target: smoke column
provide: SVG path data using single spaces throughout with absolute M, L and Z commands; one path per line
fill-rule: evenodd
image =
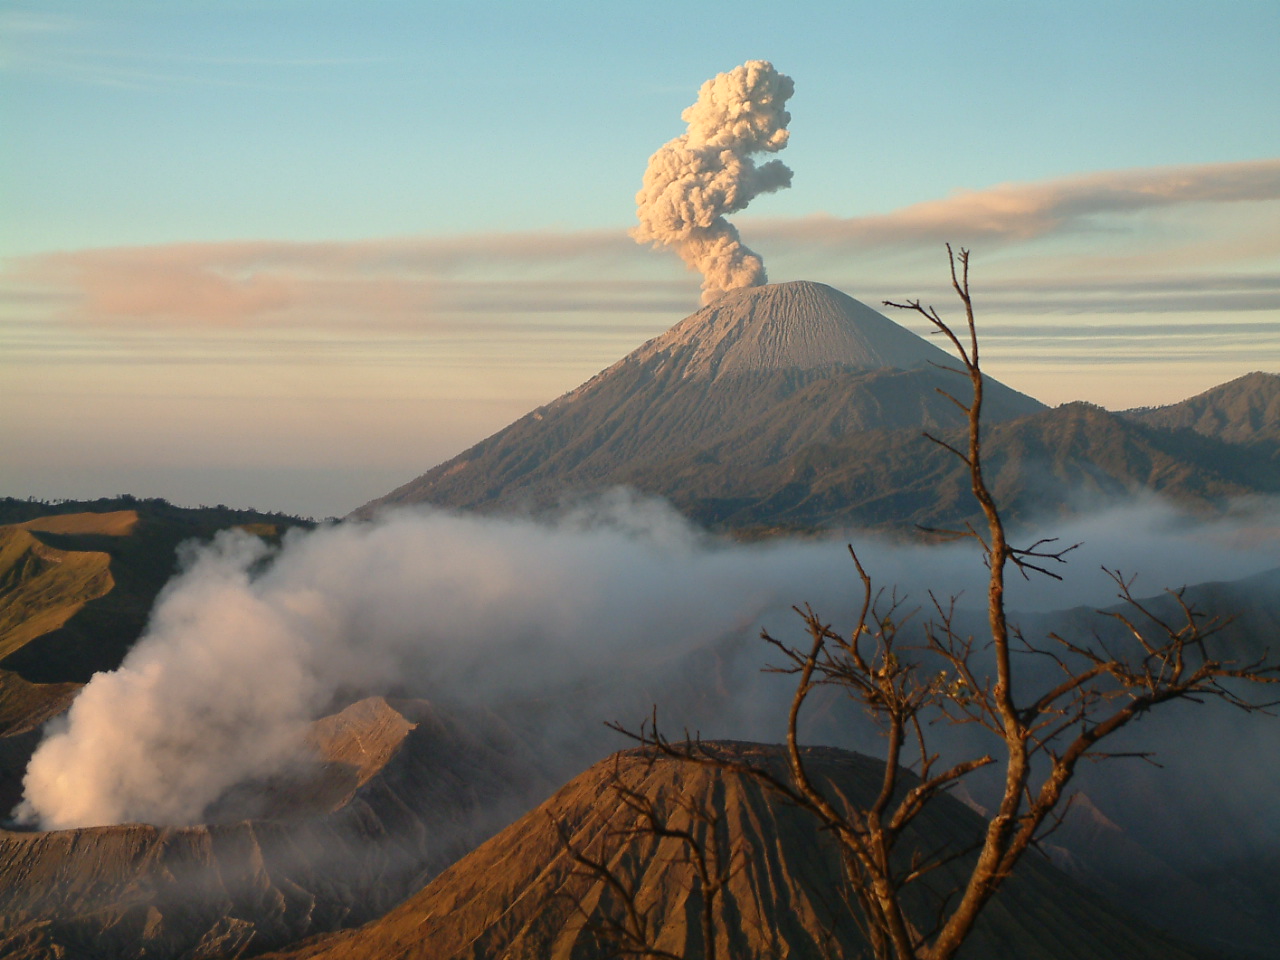
M 792 171 L 777 159 L 757 167 L 751 157 L 760 152 L 774 153 L 787 146 L 790 115 L 783 107 L 794 91 L 793 79 L 777 72 L 769 61 L 753 60 L 703 83 L 696 102 L 681 113 L 689 129 L 652 155 L 636 200 L 639 225 L 630 232 L 636 242 L 673 247 L 689 267 L 703 274 L 703 303 L 708 303 L 729 290 L 765 284 L 766 276 L 762 258 L 741 243 L 738 232 L 725 216 L 744 209 L 755 196 L 791 186 Z

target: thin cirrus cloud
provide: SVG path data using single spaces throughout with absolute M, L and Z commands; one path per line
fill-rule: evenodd
M 1111 314 L 1242 313 L 1280 311 L 1280 273 L 1208 273 L 1194 276 L 1074 277 L 1070 283 L 1035 278 L 991 281 L 982 285 L 983 313 Z M 1187 330 L 1186 324 L 1179 324 L 1179 330 Z
M 76 19 L 62 14 L 31 10 L 10 10 L 0 11 L 0 31 L 8 35 L 21 35 L 63 33 L 77 28 L 81 22 Z
M 269 57 L 195 56 L 177 52 L 144 51 L 133 47 L 111 48 L 91 43 L 94 24 L 89 20 L 63 14 L 29 10 L 0 10 L 0 36 L 22 37 L 25 43 L 11 46 L 0 61 L 0 73 L 41 75 L 83 85 L 157 91 L 178 85 L 256 89 L 299 89 L 287 77 L 321 68 L 359 68 L 387 62 L 384 57 Z M 245 79 L 244 70 L 256 71 L 252 79 Z
M 0 299 L 10 310 L 43 302 L 64 320 L 102 325 L 404 328 L 462 325 L 481 315 L 555 313 L 612 315 L 658 313 L 681 315 L 696 301 L 694 278 L 671 279 L 668 262 L 634 246 L 622 230 L 522 233 L 337 242 L 250 242 L 190 243 L 52 253 L 14 259 L 0 276 Z M 1124 231 L 1124 218 L 1154 209 L 1268 202 L 1280 199 L 1280 159 L 1105 172 L 962 192 L 881 215 L 757 221 L 748 230 L 770 246 L 793 249 L 788 259 L 816 264 L 850 247 L 918 250 L 945 240 L 991 246 L 1026 243 L 1024 260 L 1002 265 L 1002 277 L 989 276 L 984 291 L 997 311 L 1154 313 L 1262 311 L 1280 309 L 1280 289 L 1274 272 L 1191 271 L 1133 270 L 1129 277 L 1086 270 L 1074 271 L 1069 283 L 1037 273 L 1036 255 L 1047 241 L 1095 230 Z M 1264 231 L 1248 236 L 1219 227 L 1189 230 L 1185 245 L 1202 248 L 1224 245 L 1239 262 L 1276 256 L 1276 238 Z M 1134 227 L 1130 255 L 1136 268 L 1147 242 Z
M 116 325 L 217 326 L 367 325 L 374 323 L 444 324 L 450 315 L 504 312 L 643 312 L 669 309 L 688 300 L 669 291 L 673 284 L 645 284 L 626 277 L 626 259 L 643 261 L 622 231 L 604 233 L 483 235 L 444 239 L 408 239 L 318 243 L 280 242 L 189 243 L 51 253 L 13 260 L 0 280 L 0 301 L 58 304 L 61 318 L 81 323 Z M 612 259 L 622 261 L 615 280 L 575 280 L 565 264 L 576 264 L 580 271 L 596 278 Z M 548 274 L 565 274 L 565 280 L 548 279 Z
M 847 218 L 825 216 L 758 223 L 756 228 L 776 240 L 863 244 L 974 239 L 1024 241 L 1093 228 L 1096 218 L 1172 206 L 1266 201 L 1280 198 L 1280 158 L 1251 161 L 1099 172 L 1041 182 L 1000 184 L 986 189 L 957 191 L 946 198 L 919 203 L 882 215 Z

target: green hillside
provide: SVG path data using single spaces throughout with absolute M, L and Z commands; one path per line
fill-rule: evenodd
M 224 507 L 181 508 L 159 499 L 125 498 L 53 503 L 6 498 L 0 501 L 0 603 L 0 666 L 36 683 L 86 682 L 95 671 L 115 669 L 143 629 L 156 596 L 177 569 L 177 546 L 187 540 L 209 541 L 218 531 L 238 526 L 269 539 L 278 538 L 288 527 L 313 525 L 299 518 Z
M 48 545 L 33 531 L 23 526 L 0 526 L 0 661 L 36 638 L 60 628 L 88 603 L 104 596 L 116 586 L 111 574 L 109 554 L 100 551 L 64 550 Z

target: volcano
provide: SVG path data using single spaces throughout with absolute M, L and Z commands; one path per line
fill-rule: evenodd
M 642 478 L 668 460 L 727 445 L 733 471 L 753 471 L 776 463 L 809 444 L 836 440 L 870 430 L 959 427 L 963 415 L 939 389 L 967 396 L 968 384 L 953 372 L 956 363 L 948 354 L 862 303 L 824 284 L 800 281 L 732 291 L 689 316 L 582 385 L 355 513 L 367 518 L 381 507 L 424 503 L 487 512 L 553 506 L 566 498 L 622 484 L 666 496 Z M 988 423 L 1011 419 L 1045 409 L 1039 402 L 989 379 L 983 413 Z
M 628 752 L 591 767 L 543 804 L 458 862 L 387 915 L 359 929 L 322 936 L 273 956 L 295 960 L 354 960 L 367 957 L 444 960 L 485 957 L 599 960 L 625 954 L 608 935 L 608 921 L 623 905 L 603 876 L 584 870 L 569 853 L 572 848 L 608 865 L 633 892 L 657 950 L 688 958 L 706 955 L 698 917 L 700 901 L 688 856 L 678 839 L 654 837 L 636 808 L 618 800 L 618 783 L 648 802 L 675 829 L 691 829 L 705 845 L 707 824 L 693 822 L 670 798 L 721 812 L 716 828 L 730 877 L 716 908 L 719 956 L 812 958 L 864 956 L 868 952 L 850 903 L 841 893 L 841 868 L 834 842 L 815 820 L 744 775 Z M 963 955 L 974 960 L 1002 957 L 1047 960 L 1088 957 L 1100 960 L 1192 960 L 1195 954 L 1118 912 L 1037 855 L 1028 855 L 981 920 Z M 830 747 L 806 750 L 810 773 L 829 796 L 871 804 L 884 770 L 881 761 Z M 938 798 L 908 840 L 920 850 L 963 850 L 981 835 L 985 821 L 955 799 Z M 783 748 L 745 743 L 719 743 L 710 749 L 763 766 L 786 780 Z M 961 879 L 956 861 L 939 869 L 935 883 L 941 891 Z M 932 918 L 932 902 L 920 900 L 919 922 Z

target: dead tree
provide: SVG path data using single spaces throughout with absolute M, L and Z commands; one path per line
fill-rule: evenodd
M 797 607 L 808 637 L 798 644 L 762 634 L 785 658 L 780 670 L 797 677 L 787 725 L 788 777 L 779 777 L 748 762 L 726 758 L 692 740 L 671 741 L 654 727 L 623 731 L 659 754 L 734 771 L 754 779 L 814 816 L 839 844 L 849 889 L 876 960 L 950 960 L 973 931 L 976 921 L 1025 853 L 1060 820 L 1067 804 L 1068 788 L 1082 761 L 1141 755 L 1107 753 L 1106 740 L 1154 708 L 1169 702 L 1218 700 L 1247 713 L 1270 707 L 1246 696 L 1244 690 L 1280 679 L 1280 664 L 1266 659 L 1238 663 L 1216 655 L 1215 642 L 1226 621 L 1205 619 L 1178 590 L 1170 593 L 1178 617 L 1169 620 L 1131 595 L 1131 579 L 1112 573 L 1128 612 L 1112 613 L 1129 635 L 1127 644 L 1054 635 L 1032 643 L 1009 625 L 1005 596 L 1006 575 L 1049 575 L 1070 549 L 1046 539 L 1021 548 L 1012 545 L 984 474 L 981 418 L 984 384 L 969 281 L 969 252 L 948 247 L 952 285 L 964 308 L 965 327 L 957 332 L 935 309 L 916 300 L 885 305 L 920 313 L 948 342 L 973 393 L 967 402 L 945 392 L 967 418 L 967 442 L 954 443 L 926 434 L 964 463 L 985 523 L 933 533 L 975 541 L 988 571 L 986 627 L 980 637 L 965 634 L 956 626 L 955 603 L 930 596 L 933 618 L 911 642 L 905 642 L 899 600 L 878 592 L 855 554 L 853 560 L 861 586 L 861 613 L 849 634 L 838 632 L 809 607 Z M 870 714 L 886 738 L 886 764 L 875 802 L 854 810 L 826 795 L 807 772 L 797 733 L 800 714 L 814 690 L 834 685 Z M 1002 771 L 999 799 L 971 850 L 929 853 L 904 847 L 905 833 L 929 805 L 979 770 Z M 940 720 L 985 729 L 994 749 L 965 759 L 946 758 L 932 742 L 930 725 Z M 946 863 L 964 863 L 965 877 L 942 894 L 934 916 L 909 915 L 906 894 Z M 1016 653 L 1036 657 L 1051 666 L 1052 680 L 1035 684 L 1013 666 Z

